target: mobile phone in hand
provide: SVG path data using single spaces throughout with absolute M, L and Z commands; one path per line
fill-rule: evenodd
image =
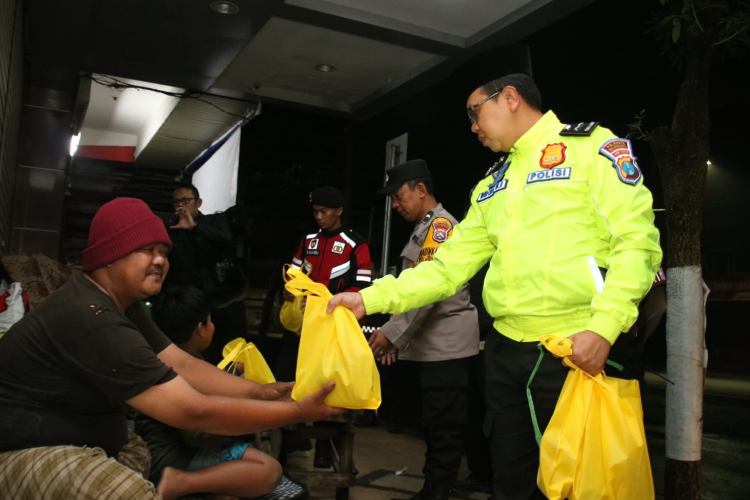
M 154 211 L 153 213 L 163 221 L 166 227 L 170 227 L 175 225 L 179 222 L 179 217 L 174 213 L 164 212 L 160 212 Z

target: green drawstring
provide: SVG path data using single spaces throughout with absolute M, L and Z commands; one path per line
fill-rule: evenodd
M 622 372 L 624 369 L 623 365 L 620 364 L 615 362 L 608 359 L 606 362 L 606 364 L 611 366 L 618 370 L 618 371 Z
M 530 389 L 530 386 L 536 374 L 544 356 L 544 349 L 541 341 L 537 346 L 540 352 L 537 362 L 531 374 L 528 382 L 526 386 L 526 390 L 529 407 L 536 440 L 539 446 L 542 438 L 542 434 L 539 428 L 532 397 Z M 625 369 L 621 364 L 607 359 L 606 364 L 613 367 L 621 372 Z
M 538 445 L 541 443 L 542 434 L 541 434 L 537 420 L 535 410 L 531 393 L 530 386 L 541 363 L 544 355 L 544 351 L 541 341 L 537 346 L 540 352 L 538 360 L 533 370 L 526 386 L 526 390 L 529 407 L 536 440 Z

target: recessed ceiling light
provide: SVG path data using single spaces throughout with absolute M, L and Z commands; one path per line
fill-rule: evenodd
M 338 69 L 334 66 L 329 64 L 321 64 L 316 66 L 316 70 L 323 72 L 332 72 L 337 70 Z
M 239 7 L 230 1 L 215 1 L 210 4 L 212 10 L 218 13 L 230 15 L 235 14 L 239 11 Z

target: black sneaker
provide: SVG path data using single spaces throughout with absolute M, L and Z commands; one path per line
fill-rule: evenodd
M 448 486 L 425 482 L 423 488 L 417 493 L 407 500 L 448 500 L 453 488 Z M 403 500 L 401 499 L 390 499 L 393 500 Z
M 491 484 L 491 480 L 478 475 L 471 473 L 467 477 L 455 483 L 455 489 L 465 491 L 469 491 L 485 493 L 492 493 Z
M 255 499 L 256 500 L 304 500 L 309 497 L 309 493 L 307 489 L 304 485 L 297 483 L 283 474 L 280 484 L 271 492 Z

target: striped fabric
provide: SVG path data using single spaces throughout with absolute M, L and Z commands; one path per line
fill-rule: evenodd
M 146 480 L 150 467 L 150 458 L 145 444 L 133 431 L 128 431 L 128 441 L 116 459 L 108 458 L 102 449 L 66 446 L 43 447 L 0 453 L 0 498 L 10 500 L 91 500 L 104 499 L 131 500 L 159 500 L 153 485 Z
M 372 281 L 372 270 L 368 269 L 358 269 L 356 273 L 356 280 L 359 281 L 368 282 L 368 283 Z

